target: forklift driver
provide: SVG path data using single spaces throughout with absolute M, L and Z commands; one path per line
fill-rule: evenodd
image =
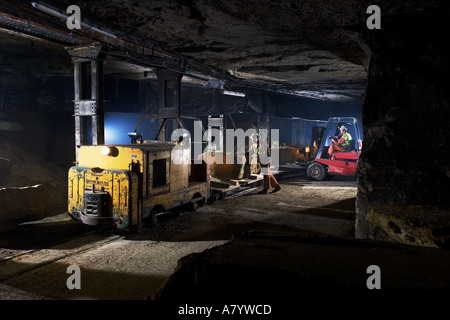
M 328 150 L 328 154 L 329 154 L 331 159 L 334 152 L 339 151 L 347 151 L 347 149 L 350 145 L 350 140 L 353 140 L 352 139 L 351 135 L 347 132 L 347 128 L 345 126 L 341 126 L 340 128 L 341 136 L 329 136 L 329 137 L 332 141 L 332 143 L 329 148 Z

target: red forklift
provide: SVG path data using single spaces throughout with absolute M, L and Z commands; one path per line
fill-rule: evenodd
M 328 119 L 327 127 L 325 129 L 318 145 L 318 149 L 314 160 L 309 162 L 306 170 L 306 174 L 313 179 L 319 181 L 324 180 L 330 176 L 337 176 L 356 177 L 357 164 L 361 153 L 362 143 L 362 125 L 356 118 L 350 117 L 333 117 Z M 339 136 L 339 128 L 344 125 L 351 136 L 350 144 L 345 151 L 336 151 L 331 156 L 327 153 L 332 141 L 330 137 Z

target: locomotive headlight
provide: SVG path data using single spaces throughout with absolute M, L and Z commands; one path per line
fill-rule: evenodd
M 102 152 L 104 156 L 105 154 L 105 156 L 110 154 L 110 148 L 107 146 L 106 146 L 102 148 Z
M 117 156 L 119 152 L 117 148 L 116 147 L 104 146 L 102 149 L 102 154 L 106 156 L 110 156 L 115 157 Z

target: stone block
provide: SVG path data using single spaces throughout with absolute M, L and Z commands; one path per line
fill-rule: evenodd
M 450 247 L 450 213 L 448 209 L 431 206 L 407 205 L 409 206 L 387 206 L 375 208 L 368 211 L 366 218 L 368 222 L 384 231 L 395 241 L 405 244 L 430 247 L 442 248 L 446 248 Z
M 10 160 L 5 158 L 0 157 L 0 185 L 5 182 L 6 178 L 9 176 L 11 169 L 12 164 Z
M 298 161 L 306 161 L 304 153 L 300 153 L 300 149 L 299 148 L 291 147 L 282 147 L 280 148 L 279 149 L 279 159 L 280 163 L 294 163 Z
M 12 229 L 22 222 L 38 220 L 48 216 L 51 208 L 51 200 L 49 191 L 42 185 L 35 185 L 26 187 L 4 188 L 0 188 L 0 232 L 8 231 Z
M 204 161 L 210 164 L 210 172 L 211 176 L 219 179 L 230 180 L 237 179 L 237 180 L 246 178 L 246 173 L 249 171 L 244 169 L 247 161 L 245 155 L 240 155 L 236 154 L 232 155 L 233 161 L 227 161 L 230 154 L 219 152 L 209 154 L 204 154 L 201 156 Z

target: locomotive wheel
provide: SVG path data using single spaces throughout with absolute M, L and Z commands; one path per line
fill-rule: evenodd
M 313 179 L 319 181 L 321 181 L 325 179 L 327 175 L 327 172 L 325 168 L 322 164 L 315 162 L 308 166 L 307 171 L 307 175 L 311 177 Z
M 149 223 L 151 227 L 155 227 L 158 223 L 157 214 L 159 213 L 156 211 L 152 211 L 150 214 L 149 219 Z
M 153 208 L 155 209 L 152 209 L 148 216 L 143 220 L 143 223 L 145 227 L 150 228 L 155 227 L 158 223 L 158 215 L 163 211 L 158 208 Z
M 199 207 L 199 205 L 197 201 L 194 201 L 190 203 L 189 210 L 191 212 L 195 212 Z

